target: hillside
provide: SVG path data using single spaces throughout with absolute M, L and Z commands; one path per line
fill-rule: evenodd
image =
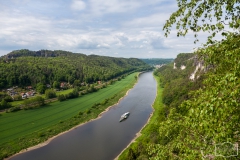
M 150 58 L 146 59 L 141 59 L 142 61 L 152 66 L 160 65 L 167 64 L 173 61 L 175 59 L 171 58 L 165 58 L 167 59 L 163 58 Z
M 25 50 L 17 50 L 10 53 L 0 58 L 0 76 L 0 89 L 3 88 L 11 87 L 15 85 L 20 86 L 26 86 L 30 85 L 35 86 L 39 83 L 52 85 L 54 81 L 61 82 L 67 82 L 73 84 L 76 79 L 81 83 L 84 82 L 88 83 L 92 83 L 98 81 L 105 81 L 121 75 L 127 73 L 134 71 L 147 70 L 152 68 L 145 63 L 138 59 L 132 58 L 117 58 L 101 56 L 93 55 L 88 55 L 80 54 L 57 50 L 57 51 L 42 50 L 40 51 L 32 51 L 24 49 Z
M 231 34 L 227 39 L 205 48 L 200 49 L 193 54 L 179 54 L 172 64 L 166 65 L 155 71 L 160 87 L 158 97 L 154 104 L 155 110 L 153 117 L 149 124 L 143 132 L 141 137 L 122 155 L 121 159 L 213 159 L 224 159 L 228 157 L 232 159 L 239 159 L 238 150 L 238 145 L 240 141 L 239 127 L 240 113 L 240 101 L 239 97 L 240 93 L 240 65 L 239 46 L 240 44 L 239 35 Z

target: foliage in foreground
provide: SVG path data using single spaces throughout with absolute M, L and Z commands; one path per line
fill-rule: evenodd
M 143 136 L 139 138 L 136 143 L 133 143 L 129 149 L 123 153 L 123 159 L 155 159 L 153 160 L 176 159 L 239 159 L 238 151 L 240 139 L 240 134 L 239 130 L 240 126 L 239 120 L 240 120 L 240 72 L 240 35 L 231 34 L 224 40 L 212 46 L 198 50 L 196 54 L 204 61 L 206 71 L 199 82 L 189 82 L 185 84 L 194 83 L 199 86 L 183 95 L 187 95 L 184 100 L 173 94 L 172 95 L 170 103 L 162 101 L 165 105 L 160 104 L 158 107 L 165 111 L 161 113 L 155 113 L 159 116 L 164 116 L 164 118 L 151 119 L 150 123 L 147 127 L 152 129 L 142 131 Z M 167 71 L 166 67 L 161 69 L 156 73 L 160 78 L 161 83 L 164 83 L 164 89 L 162 97 L 164 99 L 168 94 L 164 95 L 165 89 L 170 90 L 175 85 L 171 85 L 171 79 L 177 79 L 184 75 L 173 76 L 174 72 L 169 72 L 168 76 L 164 76 Z M 187 85 L 183 85 L 174 90 L 176 94 L 183 93 L 182 90 Z M 170 82 L 165 79 L 170 77 Z M 149 138 L 146 134 L 151 135 Z
M 240 101 L 239 97 L 240 93 L 240 58 L 239 54 L 240 50 L 238 46 L 240 45 L 239 35 L 232 35 L 226 40 L 213 46 L 198 51 L 198 55 L 203 58 L 207 66 L 214 66 L 209 70 L 205 79 L 204 80 L 204 86 L 196 91 L 191 93 L 191 99 L 184 101 L 180 106 L 178 111 L 177 108 L 171 108 L 170 112 L 166 120 L 159 124 L 159 136 L 167 140 L 163 143 L 159 143 L 149 146 L 148 152 L 153 159 L 200 159 L 204 158 L 215 159 L 225 159 L 221 156 L 229 157 L 230 155 L 232 159 L 239 159 L 239 154 L 237 157 L 237 147 L 240 141 L 239 127 L 240 127 L 239 119 L 240 111 Z

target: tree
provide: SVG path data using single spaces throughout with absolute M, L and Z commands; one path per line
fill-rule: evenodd
M 54 81 L 53 86 L 53 88 L 58 89 L 60 88 L 60 83 L 58 81 Z
M 59 95 L 57 96 L 59 97 L 57 97 L 60 102 L 66 100 L 66 99 L 65 95 L 61 94 Z
M 7 102 L 12 102 L 13 101 L 12 97 L 8 95 L 9 96 L 7 96 L 3 99 Z
M 43 94 L 45 92 L 46 88 L 46 86 L 44 84 L 40 83 L 38 83 L 36 87 L 36 89 L 39 93 Z
M 74 84 L 73 82 L 74 87 L 79 86 L 81 86 L 81 84 L 80 80 L 74 80 Z
M 12 107 L 12 105 L 3 99 L 2 100 L 0 104 L 0 109 L 3 109 Z
M 183 0 L 177 0 L 178 6 L 178 10 L 171 14 L 170 18 L 166 22 L 163 28 L 165 31 L 165 36 L 169 36 L 171 29 L 175 23 L 178 31 L 176 36 L 185 36 L 190 29 L 192 31 L 196 34 L 193 36 L 197 37 L 197 32 L 203 31 L 203 32 L 207 31 L 212 33 L 208 40 L 209 43 L 213 43 L 212 39 L 217 33 L 221 32 L 223 36 L 228 34 L 224 30 L 227 25 L 230 29 L 234 29 L 236 32 L 240 32 L 235 29 L 239 29 L 240 23 L 240 0 L 233 0 L 235 1 L 227 0 L 189 0 L 191 1 Z M 198 42 L 197 38 L 194 42 Z
M 45 105 L 44 97 L 43 99 L 41 96 L 36 96 L 38 97 L 31 98 L 23 101 L 25 102 L 23 104 L 25 105 L 24 109 L 34 108 L 37 107 Z
M 52 98 L 58 97 L 56 95 L 56 92 L 55 91 L 51 89 L 48 89 L 45 91 L 45 95 L 47 99 Z

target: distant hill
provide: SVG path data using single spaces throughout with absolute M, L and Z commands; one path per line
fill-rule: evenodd
M 148 70 L 152 68 L 142 61 L 138 59 L 134 58 L 118 58 L 102 56 L 94 55 L 88 55 L 81 54 L 58 50 L 54 51 L 48 50 L 32 51 L 25 49 L 13 51 L 6 55 L 0 58 L 0 76 L 0 88 L 10 87 L 14 85 L 23 86 L 31 85 L 35 86 L 37 83 L 49 84 L 53 84 L 54 81 L 61 82 L 67 82 L 71 84 L 76 80 L 78 80 L 81 82 L 92 83 L 100 80 L 103 81 L 108 80 L 121 75 L 135 71 Z
M 142 61 L 152 66 L 154 65 L 158 65 L 167 64 L 173 62 L 174 59 L 172 58 L 165 58 L 167 59 L 161 58 L 150 58 L 148 59 L 141 59 Z

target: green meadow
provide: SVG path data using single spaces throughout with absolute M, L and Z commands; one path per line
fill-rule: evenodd
M 135 77 L 138 73 L 134 73 L 130 75 L 119 81 L 114 82 L 114 84 L 108 86 L 96 92 L 84 95 L 78 98 L 65 101 L 61 102 L 58 101 L 53 103 L 48 104 L 40 108 L 28 110 L 22 110 L 17 112 L 7 113 L 2 113 L 0 116 L 0 148 L 3 152 L 3 147 L 7 145 L 8 146 L 10 145 L 9 142 L 13 142 L 15 146 L 14 141 L 18 141 L 27 137 L 31 137 L 34 133 L 39 134 L 39 137 L 41 137 L 47 129 L 51 131 L 53 127 L 63 125 L 65 121 L 67 122 L 73 117 L 76 119 L 80 117 L 85 117 L 88 121 L 90 117 L 91 118 L 96 118 L 97 115 L 93 115 L 89 114 L 89 111 L 96 112 L 98 114 L 104 110 L 107 106 L 105 105 L 111 105 L 115 103 L 126 93 L 126 89 L 128 89 L 132 87 L 136 80 Z M 92 106 L 97 103 L 103 104 L 104 107 L 102 109 L 98 108 L 97 109 L 92 107 Z M 84 122 L 84 119 L 78 122 L 74 122 L 74 125 L 70 124 L 70 128 L 80 123 Z M 4 157 L 10 155 L 5 152 Z M 121 94 L 121 97 L 117 96 Z M 95 110 L 100 110 L 98 112 Z M 18 149 L 14 151 L 15 153 Z

